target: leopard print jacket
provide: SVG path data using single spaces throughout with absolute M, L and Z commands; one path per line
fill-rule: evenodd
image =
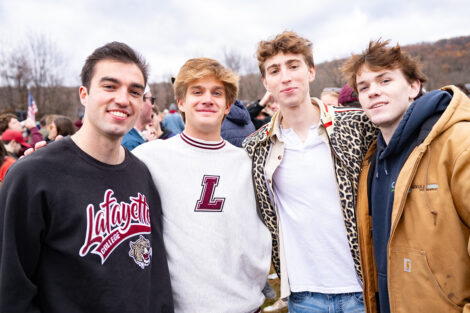
M 325 127 L 334 159 L 335 171 L 340 201 L 351 254 L 353 258 L 357 275 L 362 279 L 360 263 L 355 207 L 359 176 L 362 161 L 371 143 L 376 139 L 378 131 L 365 114 L 362 109 L 336 107 L 332 109 L 320 104 L 321 112 L 321 124 Z M 271 139 L 274 122 L 278 116 L 274 116 L 273 120 L 245 139 L 242 146 L 248 153 L 252 160 L 252 174 L 258 209 L 264 223 L 271 232 L 272 242 L 272 262 L 277 273 L 280 278 L 279 236 L 276 210 L 270 197 L 270 193 L 264 172 L 264 169 L 272 143 Z

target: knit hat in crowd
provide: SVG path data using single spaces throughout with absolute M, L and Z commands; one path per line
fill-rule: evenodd
M 358 98 L 356 92 L 347 84 L 343 86 L 339 94 L 338 99 L 338 104 L 342 105 L 348 103 L 358 101 Z

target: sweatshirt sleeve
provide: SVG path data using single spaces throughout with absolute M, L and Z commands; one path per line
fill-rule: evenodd
M 32 313 L 40 312 L 37 306 L 38 301 L 37 297 L 38 291 L 36 275 L 39 263 L 39 259 L 45 230 L 45 222 L 43 209 L 46 205 L 38 184 L 34 184 L 35 180 L 34 174 L 23 166 L 22 162 L 17 162 L 6 175 L 4 183 L 0 189 L 0 312 L 13 312 Z
M 34 127 L 30 129 L 29 130 L 31 138 L 31 143 L 33 147 L 36 143 L 37 143 L 44 140 L 43 136 L 42 136 L 37 127 Z

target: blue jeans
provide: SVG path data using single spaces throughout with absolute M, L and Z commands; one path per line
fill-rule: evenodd
M 362 292 L 338 294 L 326 294 L 311 292 L 292 292 L 288 299 L 288 305 L 289 313 L 364 313 L 365 311 Z

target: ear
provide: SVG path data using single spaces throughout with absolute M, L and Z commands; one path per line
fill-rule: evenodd
M 79 89 L 79 95 L 80 101 L 82 104 L 82 105 L 86 106 L 88 98 L 88 92 L 86 87 L 82 86 Z
M 309 70 L 308 81 L 311 82 L 315 79 L 315 76 L 316 72 L 315 67 L 312 66 Z
M 421 87 L 421 81 L 419 80 L 415 80 L 410 84 L 408 96 L 409 96 L 410 102 L 413 102 L 414 100 L 418 95 L 420 91 Z
M 182 99 L 178 98 L 177 101 L 177 103 L 179 111 L 184 112 L 184 101 Z
M 229 112 L 231 107 L 233 104 L 229 104 L 225 106 L 227 107 L 226 108 L 224 112 L 224 115 L 228 115 Z
M 264 86 L 267 91 L 270 91 L 268 88 L 267 84 L 266 79 L 264 76 L 262 79 L 262 82 Z

